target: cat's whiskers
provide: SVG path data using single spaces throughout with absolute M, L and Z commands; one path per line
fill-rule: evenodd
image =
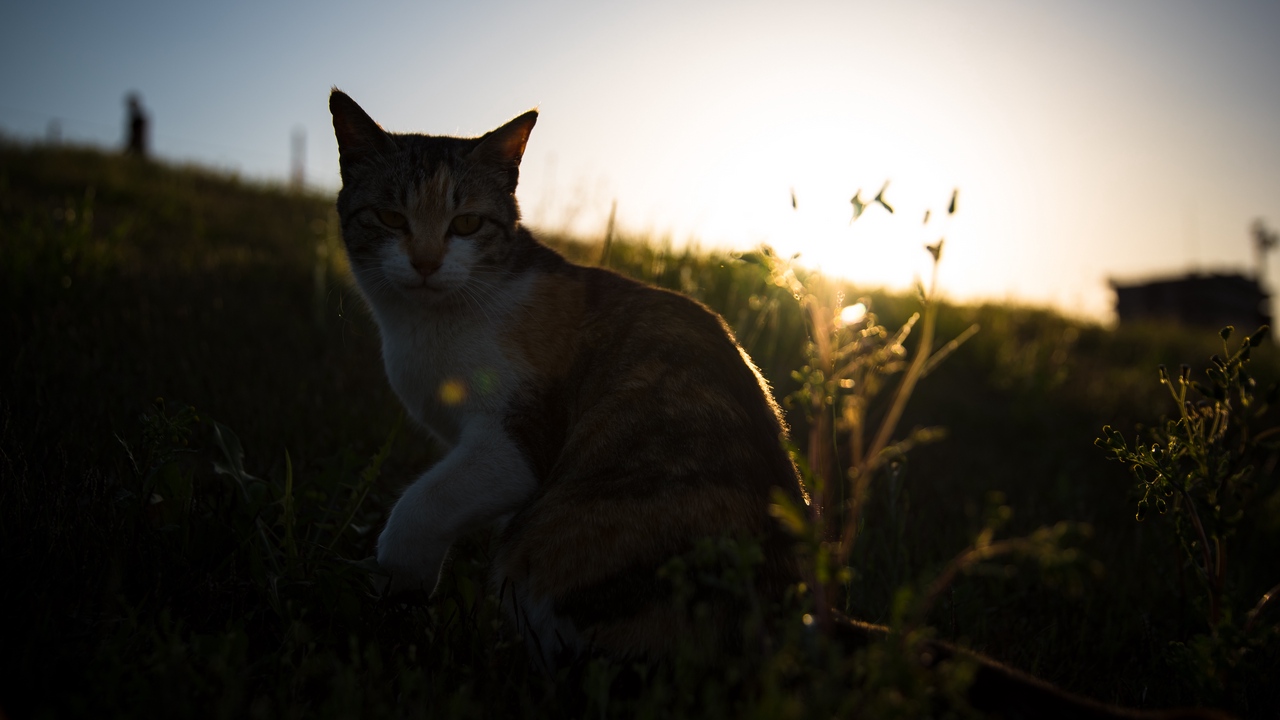
M 470 286 L 469 284 L 464 284 L 458 287 L 459 294 L 481 314 L 490 325 L 496 324 L 496 318 L 491 314 L 489 304 L 486 300 L 492 300 L 493 298 L 487 298 L 478 292 L 478 288 Z
M 488 284 L 489 286 L 497 288 L 497 283 L 519 277 L 519 274 L 508 270 L 493 270 L 473 268 L 470 274 L 472 278 L 480 279 Z
M 354 272 L 360 285 L 365 288 L 367 293 L 374 294 L 379 294 L 386 290 L 396 291 L 394 284 L 386 274 L 374 268 L 359 268 Z
M 482 292 L 488 297 L 495 299 L 500 299 L 505 293 L 505 289 L 497 283 L 486 280 L 474 273 L 473 273 L 465 285 Z
M 504 269 L 496 269 L 475 267 L 471 269 L 470 280 L 497 294 L 504 294 L 508 291 L 501 285 L 509 280 L 520 277 L 519 273 Z
M 496 284 L 477 279 L 473 276 L 472 280 L 463 286 L 464 290 L 490 309 L 500 311 L 504 304 L 509 303 L 510 298 L 504 289 Z M 485 315 L 490 322 L 495 322 L 495 318 L 486 310 Z
M 379 290 L 389 282 L 386 278 L 385 274 L 379 271 L 375 268 L 370 267 L 354 262 L 354 258 L 351 264 L 352 274 L 362 288 L 366 288 L 370 291 Z
M 459 297 L 463 299 L 467 306 L 477 313 L 483 316 L 487 324 L 492 324 L 492 319 L 481 301 L 470 293 L 465 287 L 460 287 L 458 293 Z

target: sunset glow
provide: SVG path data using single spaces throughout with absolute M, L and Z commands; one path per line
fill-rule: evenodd
M 54 118 L 66 140 L 118 144 L 121 97 L 136 88 L 154 115 L 159 154 L 234 169 L 252 177 L 283 179 L 288 169 L 287 139 L 296 127 L 307 134 L 307 178 L 316 188 L 336 189 L 338 168 L 324 99 L 331 85 L 342 87 L 390 130 L 477 135 L 535 105 L 542 112 L 523 163 L 520 196 L 527 221 L 543 229 L 600 235 L 614 200 L 623 233 L 740 250 L 765 242 L 828 274 L 870 285 L 907 288 L 929 263 L 922 245 L 948 238 L 939 279 L 943 294 L 962 300 L 994 299 L 1053 305 L 1069 313 L 1104 319 L 1111 313 L 1107 279 L 1211 268 L 1253 272 L 1247 228 L 1257 218 L 1280 225 L 1280 25 L 1277 6 L 1241 0 L 1227 4 L 1063 2 L 1033 5 L 995 0 L 954 5 L 919 2 L 899 4 L 802 4 L 660 3 L 625 9 L 571 2 L 455 8 L 387 7 L 392 22 L 371 23 L 365 12 L 334 4 L 319 11 L 229 7 L 104 9 L 24 8 L 0 32 L 0 128 L 19 137 L 41 137 Z M 873 205 L 853 224 L 850 199 L 858 189 L 868 201 L 888 179 L 893 214 Z M 942 212 L 956 187 L 962 200 L 954 218 Z

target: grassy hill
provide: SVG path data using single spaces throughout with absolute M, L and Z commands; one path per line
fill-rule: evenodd
M 908 718 L 930 704 L 935 680 L 875 675 L 867 655 L 846 668 L 783 647 L 773 657 L 675 669 L 623 668 L 598 660 L 555 679 L 531 671 L 484 588 L 487 542 L 482 533 L 460 544 L 437 599 L 425 607 L 377 601 L 369 589 L 365 564 L 395 491 L 438 456 L 423 433 L 405 423 L 383 376 L 375 329 L 347 277 L 329 198 L 248 184 L 226 176 L 80 149 L 0 145 L 0 364 L 0 709 L 10 717 L 76 714 L 242 716 L 457 715 L 809 715 L 862 707 Z M 1202 682 L 1187 680 L 1204 668 L 1169 646 L 1207 633 L 1190 569 L 1161 520 L 1135 521 L 1134 479 L 1092 443 L 1106 423 L 1127 433 L 1176 410 L 1157 378 L 1157 365 L 1202 367 L 1223 345 L 1214 332 L 1157 327 L 1110 330 L 1031 307 L 942 306 L 937 327 L 944 342 L 976 322 L 982 329 L 918 385 L 900 427 L 945 427 L 945 438 L 916 448 L 877 482 L 842 600 L 851 615 L 886 622 L 904 589 L 922 588 L 981 531 L 992 503 L 1013 509 L 1001 536 L 1016 536 L 1063 520 L 1089 524 L 1093 534 L 1078 545 L 1083 570 L 1058 583 L 1028 563 L 963 577 L 946 589 L 927 617 L 931 630 L 1085 695 L 1133 706 L 1214 703 L 1260 718 L 1280 713 L 1280 692 L 1246 667 Z M 782 399 L 800 388 L 792 373 L 805 364 L 808 332 L 800 306 L 767 268 L 726 254 L 664 248 L 623 237 L 611 247 L 608 264 L 620 272 L 691 295 L 723 314 Z M 1280 498 L 1273 452 L 1235 540 L 1226 580 L 1238 619 L 1280 576 Z M 803 278 L 814 293 L 863 297 L 891 331 L 917 310 L 918 300 Z M 1280 356 L 1264 344 L 1249 365 L 1261 386 L 1280 376 Z M 563 238 L 548 238 L 572 258 L 593 262 L 601 248 Z M 1277 670 L 1275 633 L 1243 662 Z M 810 425 L 797 404 L 787 410 L 799 446 Z

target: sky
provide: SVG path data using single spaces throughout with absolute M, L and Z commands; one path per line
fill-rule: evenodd
M 599 237 L 615 200 L 620 229 L 660 240 L 745 251 L 765 242 L 830 276 L 902 290 L 928 271 L 927 243 L 947 238 L 938 280 L 944 293 L 957 301 L 1012 300 L 1106 321 L 1113 315 L 1109 279 L 1134 280 L 1189 271 L 1255 271 L 1249 227 L 1257 219 L 1280 226 L 1280 1 L 1085 1 L 714 2 L 654 0 L 641 4 L 562 1 L 392 2 L 155 2 L 77 3 L 50 0 L 0 9 L 0 134 L 43 142 L 55 122 L 62 141 L 118 148 L 123 141 L 124 95 L 137 90 L 151 116 L 154 152 L 163 159 L 214 166 L 254 180 L 284 181 L 289 172 L 291 135 L 304 132 L 307 183 L 334 192 L 340 184 L 326 94 L 337 85 L 389 131 L 478 135 L 535 106 L 541 111 L 523 162 L 518 198 L 531 226 Z M 852 223 L 850 197 L 872 198 L 887 180 L 893 215 L 876 206 Z M 944 212 L 954 187 L 960 191 L 956 215 Z M 1271 258 L 1266 275 L 1280 283 L 1280 260 Z

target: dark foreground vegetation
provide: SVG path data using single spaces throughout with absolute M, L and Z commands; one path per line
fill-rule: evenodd
M 476 535 L 458 546 L 436 598 L 421 606 L 378 600 L 368 576 L 377 530 L 399 487 L 431 462 L 438 451 L 402 415 L 384 379 L 375 329 L 347 281 L 328 199 L 91 151 L 0 146 L 0 673 L 0 709 L 7 717 L 84 716 L 318 717 L 387 716 L 909 717 L 965 715 L 959 697 L 972 669 L 959 662 L 926 673 L 914 660 L 910 642 L 884 642 L 852 654 L 838 652 L 813 631 L 813 588 L 771 625 L 771 644 L 732 658 L 708 659 L 695 648 L 658 668 L 593 660 L 551 678 L 531 669 L 485 586 L 486 536 Z M 1188 500 L 1157 481 L 1146 430 L 1179 413 L 1156 369 L 1190 364 L 1194 381 L 1224 344 L 1214 332 L 1159 328 L 1108 329 L 1027 307 L 942 305 L 936 319 L 942 343 L 976 323 L 981 330 L 919 382 L 894 437 L 925 427 L 944 428 L 872 476 L 849 568 L 823 577 L 833 600 L 855 618 L 894 625 L 909 636 L 952 639 L 1080 694 L 1133 707 L 1211 705 L 1260 719 L 1280 715 L 1280 608 L 1256 602 L 1280 580 L 1280 501 L 1274 452 L 1257 431 L 1250 439 L 1252 471 L 1211 498 L 1222 525 L 1212 558 L 1189 532 Z M 722 313 L 788 406 L 796 444 L 803 451 L 813 425 L 803 387 L 810 327 L 777 262 L 624 241 L 612 243 L 607 264 L 622 272 L 690 294 Z M 750 548 L 708 546 L 668 566 L 674 588 L 734 581 L 750 571 Z M 918 299 L 851 289 L 892 333 L 918 309 Z M 1253 349 L 1247 367 L 1257 380 L 1256 410 L 1280 367 L 1270 340 Z M 1009 538 L 1031 538 L 1019 553 L 958 555 Z M 1096 448 L 1104 424 L 1121 431 L 1124 447 Z M 569 255 L 595 262 L 600 247 L 561 242 Z M 863 409 L 872 424 L 887 412 L 887 393 Z M 833 296 L 837 287 L 800 273 L 806 288 Z M 1149 461 L 1145 483 L 1128 466 Z

